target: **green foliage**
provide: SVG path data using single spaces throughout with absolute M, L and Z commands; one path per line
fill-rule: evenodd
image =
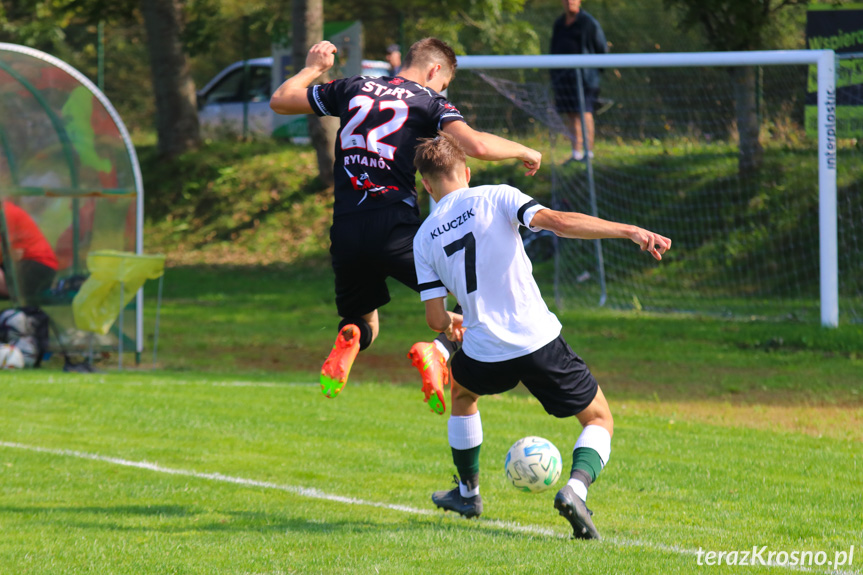
M 2 33 L 2 41 L 21 44 L 48 51 L 53 50 L 63 39 L 64 35 L 62 31 L 63 25 L 68 23 L 70 15 L 65 10 L 57 14 L 54 10 L 56 3 L 52 0 L 43 0 L 35 2 L 31 0 L 1 0 L 0 5 L 0 33 Z
M 152 128 L 154 107 L 144 29 L 138 9 L 138 0 L 0 0 L 0 40 L 39 48 L 67 61 L 95 81 L 97 64 L 97 22 L 104 22 L 105 91 L 133 132 Z M 395 5 L 384 0 L 338 1 L 325 3 L 326 21 L 361 20 L 364 24 L 365 58 L 382 59 L 386 45 L 395 42 L 409 43 L 428 35 L 439 35 L 463 54 L 535 54 L 547 52 L 553 21 L 563 12 L 559 0 L 475 0 L 471 2 L 413 0 Z M 290 29 L 290 4 L 287 0 L 246 2 L 241 0 L 186 0 L 182 2 L 185 26 L 182 35 L 194 80 L 199 88 L 224 67 L 243 58 L 269 55 L 274 38 L 284 39 L 285 31 Z M 715 48 L 728 49 L 726 45 L 715 46 L 709 42 L 697 16 L 702 15 L 700 4 L 689 0 L 587 0 L 583 6 L 601 22 L 613 52 L 691 51 Z M 802 48 L 805 6 L 796 3 L 771 12 L 761 33 L 763 48 Z M 691 4 L 696 12 L 689 14 L 686 27 L 679 24 Z
M 634 3 L 624 0 L 586 0 L 581 6 L 599 21 L 610 44 L 610 51 L 614 53 L 640 53 L 685 51 L 689 52 L 706 50 L 706 45 L 703 35 L 697 27 L 683 27 L 679 25 L 679 12 L 665 7 L 664 0 L 640 0 Z M 548 39 L 543 45 L 545 51 L 550 41 L 551 30 L 550 19 L 546 15 Z M 553 2 L 555 18 L 562 13 L 560 2 Z
M 144 28 L 136 0 L 0 0 L 0 41 L 23 44 L 45 51 L 68 62 L 95 81 L 97 74 L 97 23 L 104 23 L 105 84 L 104 90 L 132 131 L 151 129 L 155 110 Z M 273 3 L 219 2 L 212 0 L 188 0 L 183 3 L 185 25 L 182 36 L 196 83 L 200 86 L 227 65 L 245 57 L 269 55 L 274 27 L 287 18 L 289 3 L 282 1 Z
M 782 10 L 775 11 L 764 29 L 764 48 L 769 49 L 806 49 L 805 29 L 807 2 L 786 5 Z
M 132 0 L 3 0 L 0 3 L 0 29 L 3 35 L 3 41 L 23 44 L 52 53 L 65 52 L 78 46 L 77 42 L 68 43 L 69 35 L 77 27 L 85 27 L 94 25 L 101 21 L 128 24 L 132 19 L 137 3 Z
M 188 55 L 192 57 L 208 53 L 220 38 L 226 24 L 226 19 L 219 10 L 219 2 L 215 0 L 198 0 L 188 4 L 185 13 L 185 24 L 182 34 L 183 42 Z
M 404 42 L 403 53 L 412 42 L 427 36 L 435 36 L 447 42 L 460 54 L 540 54 L 539 36 L 525 12 L 525 6 L 529 0 L 473 0 L 469 2 L 450 0 L 439 2 L 428 0 L 415 0 L 399 3 L 398 10 L 394 10 L 392 3 L 375 0 L 361 0 L 356 2 L 327 5 L 325 9 L 326 20 L 361 20 L 364 25 L 367 58 L 382 58 L 387 44 L 394 42 Z
M 741 0 L 730 2 L 723 0 L 665 0 L 666 7 L 679 10 L 682 15 L 680 25 L 684 30 L 697 25 L 703 30 L 711 47 L 716 50 L 738 51 L 785 47 L 789 39 L 777 35 L 789 32 L 797 32 L 791 35 L 791 44 L 799 44 L 803 32 L 799 27 L 801 10 L 796 10 L 790 17 L 778 18 L 778 13 L 787 7 L 800 7 L 805 8 L 806 0 Z
M 190 64 L 196 84 L 199 88 L 227 65 L 245 58 L 254 58 L 270 55 L 272 45 L 285 29 L 290 29 L 290 2 L 283 0 L 268 3 L 258 2 L 223 2 L 215 0 L 197 0 L 187 3 L 185 10 L 186 23 L 183 33 L 183 41 L 190 58 Z
M 540 54 L 539 36 L 530 24 L 521 18 L 524 10 L 525 0 L 475 0 L 466 4 L 456 3 L 450 6 L 445 5 L 433 10 L 429 9 L 423 10 L 416 22 L 414 33 L 417 38 L 425 36 L 436 36 L 446 41 L 460 54 Z

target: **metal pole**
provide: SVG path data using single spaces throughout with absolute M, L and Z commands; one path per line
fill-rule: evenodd
M 837 327 L 839 320 L 837 200 L 837 174 L 838 146 L 836 128 L 836 93 L 835 70 L 836 61 L 832 52 L 825 52 L 819 59 L 817 64 L 818 84 L 818 140 L 819 174 L 819 237 L 821 324 L 826 327 Z
M 586 163 L 587 174 L 591 211 L 591 215 L 599 218 L 592 162 L 590 156 L 590 150 L 588 144 L 588 134 L 584 111 L 585 105 L 585 101 L 582 80 L 583 78 L 582 69 L 576 68 L 577 85 L 577 89 L 579 101 L 579 112 L 582 131 L 582 141 L 585 152 L 584 159 Z M 604 265 L 604 260 L 601 239 L 594 240 L 601 293 L 600 294 L 599 306 L 604 306 L 607 299 L 606 281 Z
M 123 355 L 123 339 L 124 335 L 123 328 L 124 302 L 124 282 L 120 281 L 120 310 L 119 317 L 118 352 L 118 368 L 122 371 Z
M 82 274 L 82 268 L 80 258 L 80 200 L 76 197 L 71 200 L 72 218 L 72 253 L 73 259 L 72 264 L 74 274 Z
M 540 55 L 525 55 L 495 56 L 491 55 L 457 56 L 458 69 L 504 69 L 523 68 L 527 69 L 572 68 L 654 68 L 679 67 L 757 66 L 799 64 L 816 64 L 826 54 L 833 56 L 832 50 L 791 50 L 787 51 L 756 51 L 638 54 L 624 54 Z
M 155 370 L 157 359 L 157 352 L 159 329 L 160 310 L 161 306 L 164 274 L 159 277 L 156 314 L 153 349 L 153 367 Z

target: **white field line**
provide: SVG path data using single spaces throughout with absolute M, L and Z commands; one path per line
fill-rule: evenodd
M 158 381 L 150 380 L 129 380 L 111 381 L 110 385 L 133 386 L 148 386 L 195 385 L 219 387 L 260 387 L 265 388 L 288 387 L 314 387 L 320 385 L 315 382 L 278 382 L 256 381 L 208 381 L 179 379 Z M 69 381 L 64 378 L 56 378 L 52 376 L 40 380 L 20 382 L 28 386 L 39 385 L 68 385 Z M 103 378 L 90 378 L 85 383 L 98 384 L 110 383 Z M 363 385 L 359 381 L 356 386 Z
M 0 441 L 0 447 L 96 461 L 172 475 L 183 476 L 253 487 L 278 490 L 309 498 L 329 501 L 351 505 L 359 505 L 392 510 L 422 516 L 440 515 L 439 512 L 402 505 L 377 502 L 327 493 L 317 489 L 288 485 L 224 475 L 220 473 L 207 473 L 167 467 L 144 461 L 134 461 L 72 450 L 47 448 L 12 442 Z M 480 518 L 475 521 L 484 526 L 515 532 L 564 539 L 569 539 L 569 534 L 563 534 L 557 531 L 535 525 L 522 525 L 518 523 Z M 697 556 L 696 550 L 631 539 L 605 537 L 603 541 L 618 547 L 640 547 L 673 554 Z M 767 566 L 803 572 L 822 573 L 834 575 L 862 575 L 856 571 L 844 571 L 820 570 L 802 566 L 775 564 L 768 563 Z

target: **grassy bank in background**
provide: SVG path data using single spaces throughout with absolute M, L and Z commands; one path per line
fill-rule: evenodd
M 157 155 L 154 143 L 145 139 L 137 148 L 144 178 L 146 227 L 145 243 L 147 251 L 169 254 L 168 265 L 228 263 L 237 265 L 289 263 L 308 256 L 325 254 L 329 246 L 328 232 L 332 213 L 332 190 L 325 189 L 317 178 L 316 160 L 312 148 L 268 139 L 241 142 L 229 140 L 208 142 L 200 150 L 186 153 L 174 162 L 164 162 Z M 523 176 L 524 169 L 517 163 L 492 164 L 472 161 L 476 182 L 506 182 L 532 190 L 540 198 L 551 197 L 551 170 L 546 170 L 534 179 Z M 421 209 L 426 213 L 429 200 L 419 184 Z
M 267 264 L 275 262 L 291 262 L 311 254 L 322 254 L 328 247 L 328 230 L 331 217 L 332 192 L 324 189 L 317 178 L 314 152 L 308 147 L 292 146 L 272 140 L 256 140 L 248 142 L 224 141 L 210 142 L 197 151 L 186 153 L 174 162 L 162 162 L 152 144 L 138 148 L 144 174 L 146 227 L 145 243 L 147 250 L 165 253 L 169 256 L 168 265 L 191 263 Z

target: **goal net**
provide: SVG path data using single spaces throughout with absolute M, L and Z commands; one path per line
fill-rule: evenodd
M 660 65 L 663 54 L 559 57 L 463 57 L 448 95 L 474 127 L 525 143 L 544 152 L 543 174 L 533 180 L 519 179 L 516 185 L 553 208 L 593 214 L 605 219 L 635 224 L 672 238 L 674 248 L 658 263 L 627 240 L 584 241 L 541 238 L 554 261 L 555 298 L 560 307 L 604 305 L 619 308 L 703 313 L 741 318 L 794 319 L 836 325 L 840 309 L 843 321 L 859 321 L 863 315 L 863 232 L 858 224 L 863 220 L 857 139 L 850 124 L 831 127 L 820 125 L 837 119 L 828 115 L 819 123 L 817 103 L 817 66 L 801 62 L 770 65 Z M 556 111 L 555 96 L 549 81 L 549 68 L 558 67 L 562 57 L 592 68 L 605 61 L 600 97 L 595 110 L 596 136 L 593 159 L 571 161 L 572 121 Z M 861 104 L 840 89 L 839 106 Z

